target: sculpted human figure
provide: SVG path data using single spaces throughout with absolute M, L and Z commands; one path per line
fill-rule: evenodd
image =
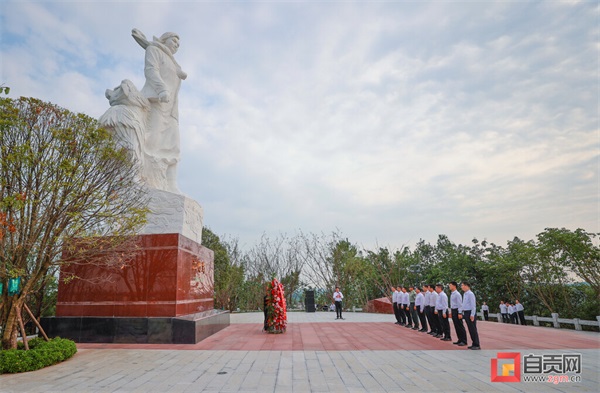
M 168 32 L 150 42 L 146 38 L 138 29 L 132 29 L 132 36 L 145 51 L 145 61 L 144 72 L 146 80 L 142 90 L 138 91 L 130 81 L 125 80 L 115 89 L 105 91 L 111 107 L 100 119 L 101 124 L 114 132 L 120 141 L 131 149 L 141 168 L 141 178 L 150 188 L 181 194 L 177 185 L 177 167 L 180 157 L 180 143 L 178 113 L 178 95 L 181 83 L 187 76 L 173 57 L 179 47 L 179 35 Z
M 132 36 L 146 51 L 144 73 L 147 80 L 141 92 L 150 102 L 151 108 L 147 123 L 144 149 L 145 155 L 144 176 L 151 183 L 158 181 L 166 184 L 159 184 L 157 188 L 180 194 L 177 184 L 177 167 L 180 157 L 180 145 L 178 115 L 178 94 L 181 82 L 188 77 L 176 61 L 174 55 L 179 47 L 179 36 L 171 32 L 164 33 L 160 38 L 154 37 L 152 42 L 148 42 L 143 34 L 138 29 L 133 29 Z M 156 178 L 157 173 L 164 174 L 164 177 Z

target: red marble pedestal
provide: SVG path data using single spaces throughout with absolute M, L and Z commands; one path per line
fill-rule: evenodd
M 176 317 L 213 310 L 214 266 L 214 252 L 180 234 L 155 234 L 153 235 L 140 235 L 141 251 L 135 259 L 122 269 L 108 268 L 91 264 L 81 265 L 67 264 L 61 267 L 56 313 L 56 317 Z M 62 279 L 72 275 L 82 278 L 72 280 L 65 283 Z

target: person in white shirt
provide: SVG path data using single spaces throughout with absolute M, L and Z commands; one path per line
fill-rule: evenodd
M 393 310 L 396 320 L 395 324 L 400 324 L 400 320 L 398 304 L 398 293 L 399 293 L 397 289 L 393 287 L 391 287 L 392 297 Z
M 415 303 L 416 312 L 419 319 L 421 323 L 421 329 L 417 330 L 420 332 L 427 332 L 427 323 L 425 311 L 425 297 L 421 291 L 421 288 L 417 287 L 415 289 L 416 294 Z
M 507 306 L 504 301 L 501 301 L 499 306 L 501 315 L 501 318 L 503 323 L 509 323 L 508 310 Z
M 409 298 L 409 294 L 406 287 L 402 287 L 402 305 L 405 315 L 406 321 L 405 327 L 412 327 L 412 319 L 411 314 L 409 310 L 409 305 L 410 303 Z
M 524 309 L 523 305 L 518 301 L 520 300 L 515 300 L 515 309 L 519 319 L 521 325 L 526 325 L 525 317 L 524 313 Z
M 462 316 L 463 311 L 462 302 L 462 298 L 461 294 L 457 291 L 458 284 L 454 281 L 449 283 L 449 288 L 451 291 L 450 301 L 450 305 L 451 315 L 453 323 L 458 340 L 452 343 L 455 345 L 462 346 L 467 346 L 467 337 L 465 328 L 463 323 Z
M 517 319 L 517 315 L 515 307 L 512 304 L 508 303 L 507 310 L 508 308 L 508 314 L 510 318 L 510 323 L 514 324 L 518 324 Z
M 476 299 L 474 294 L 471 290 L 471 285 L 467 282 L 462 282 L 461 288 L 463 291 L 463 301 L 462 305 L 463 311 L 463 318 L 466 322 L 467 326 L 472 342 L 472 346 L 467 347 L 472 350 L 481 350 L 480 345 L 476 323 L 477 322 L 476 313 Z
M 344 319 L 342 316 L 342 305 L 343 295 L 340 291 L 339 287 L 336 287 L 333 295 L 333 299 L 335 304 L 336 312 L 336 320 L 339 319 Z
M 431 284 L 430 283 L 429 288 L 430 297 L 429 300 L 431 321 L 430 325 L 432 330 L 427 334 L 429 334 L 435 337 L 442 337 L 442 328 L 438 316 L 435 312 L 438 296 L 437 292 L 434 291 L 435 285 Z
M 437 284 L 435 289 L 438 294 L 436 301 L 435 313 L 439 320 L 439 324 L 441 328 L 442 333 L 438 334 L 438 338 L 439 338 L 443 341 L 452 341 L 450 327 L 448 317 L 448 297 L 443 290 L 443 284 Z
M 483 302 L 482 307 L 481 305 L 481 310 L 485 321 L 488 321 L 489 313 L 489 306 L 485 303 L 487 302 Z
M 404 296 L 403 291 L 405 291 L 405 287 L 399 286 L 398 289 L 399 293 L 397 298 L 398 300 L 398 304 L 400 321 L 400 325 L 402 326 L 406 326 L 406 313 L 404 305 L 403 307 Z

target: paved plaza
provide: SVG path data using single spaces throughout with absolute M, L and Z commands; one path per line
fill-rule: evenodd
M 293 312 L 288 314 L 289 324 L 286 334 L 272 335 L 261 332 L 263 313 L 231 314 L 231 326 L 197 344 L 180 345 L 110 344 L 78 344 L 78 352 L 71 360 L 38 371 L 12 375 L 0 375 L 0 392 L 403 392 L 560 392 L 600 391 L 600 333 L 484 322 L 478 322 L 482 351 L 472 351 L 392 323 L 393 315 L 358 313 L 347 313 L 344 320 L 336 321 L 334 313 L 323 312 L 311 313 Z M 582 354 L 581 382 L 553 384 L 547 383 L 490 383 L 490 364 L 499 352 L 519 352 L 523 355 Z

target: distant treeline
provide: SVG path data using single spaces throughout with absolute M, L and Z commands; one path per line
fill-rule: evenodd
M 242 250 L 236 238 L 221 239 L 206 227 L 203 232 L 203 245 L 215 250 L 215 307 L 232 310 L 255 310 L 262 307 L 264 283 L 272 277 L 276 277 L 284 284 L 288 303 L 293 306 L 292 293 L 302 288 L 318 288 L 316 303 L 327 304 L 336 285 L 340 286 L 344 295 L 345 307 L 364 307 L 368 300 L 390 295 L 390 287 L 401 285 L 416 285 L 457 281 L 469 281 L 480 305 L 484 300 L 488 303 L 491 312 L 498 312 L 497 307 L 501 300 L 513 302 L 517 298 L 525 307 L 527 315 L 549 316 L 555 311 L 562 317 L 595 320 L 600 310 L 600 249 L 595 242 L 597 234 L 580 229 L 573 231 L 567 229 L 547 228 L 532 240 L 525 241 L 515 237 L 504 246 L 474 239 L 470 245 L 457 244 L 441 234 L 434 245 L 421 240 L 415 246 L 394 250 L 384 247 L 373 250 L 361 249 L 339 233 L 323 234 L 301 233 L 291 236 L 281 234 L 273 239 L 264 234 L 259 242 L 247 250 Z

